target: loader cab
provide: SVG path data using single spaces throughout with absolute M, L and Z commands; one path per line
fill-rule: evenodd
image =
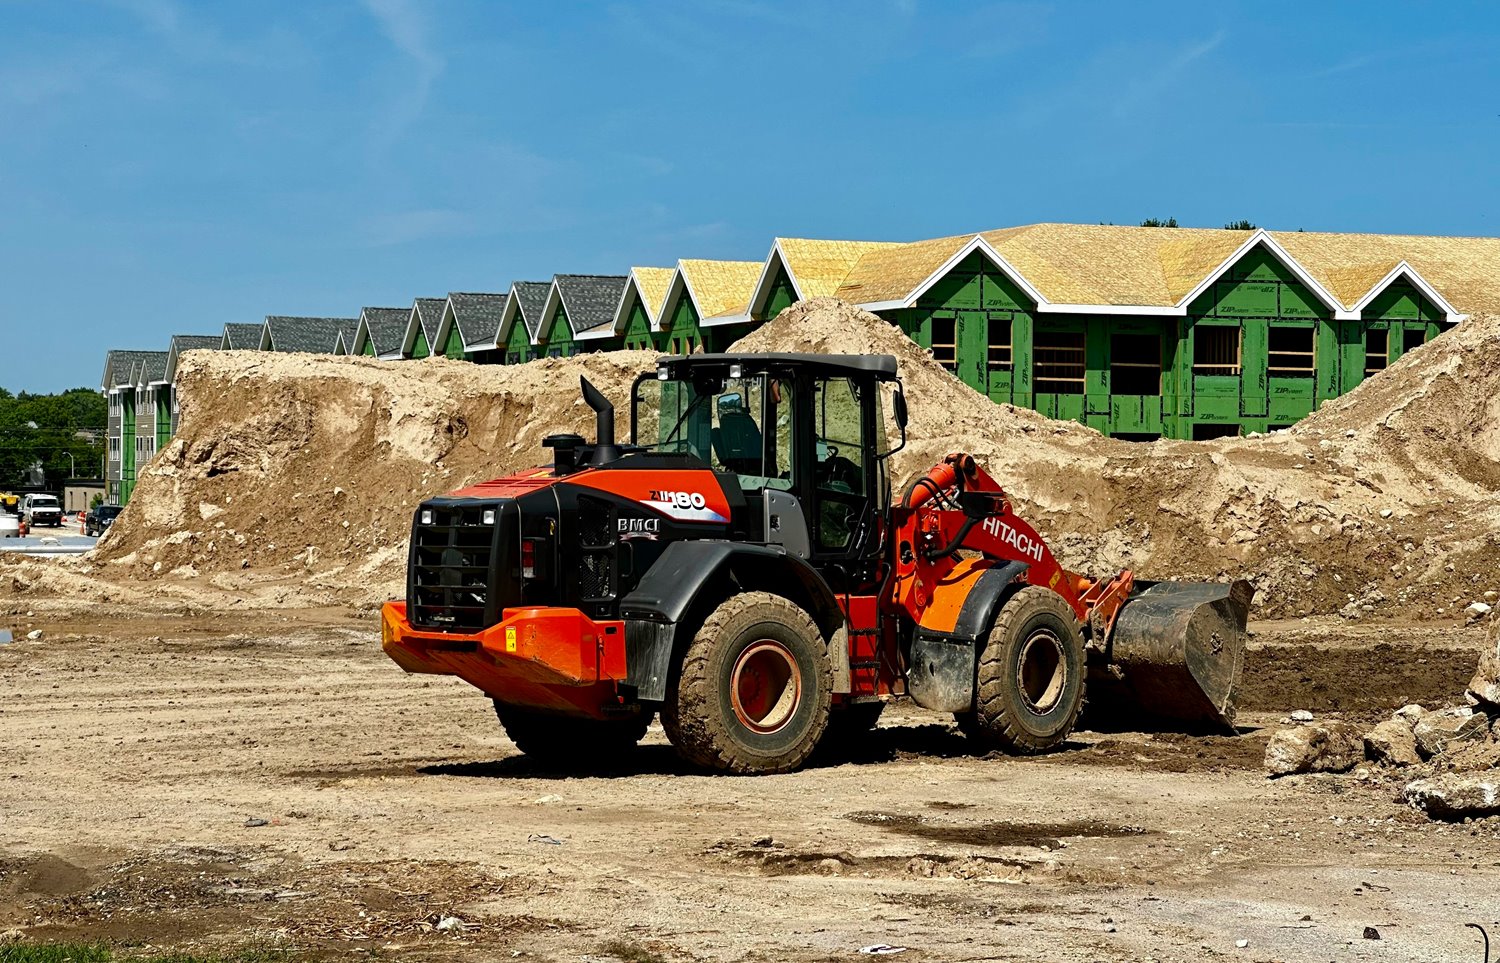
M 733 526 L 749 540 L 779 545 L 819 567 L 839 591 L 876 579 L 885 531 L 885 509 L 889 502 L 888 456 L 891 452 L 882 399 L 895 396 L 881 386 L 901 390 L 894 357 L 784 354 L 737 354 L 662 358 L 655 372 L 637 379 L 632 394 L 632 443 L 640 448 L 689 456 L 708 465 L 725 486 L 736 486 L 744 493 L 748 516 Z M 893 403 L 898 423 L 904 422 L 904 403 Z

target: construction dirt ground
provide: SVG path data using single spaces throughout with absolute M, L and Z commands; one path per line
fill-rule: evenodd
M 1465 690 L 1496 634 L 1483 610 L 1500 588 L 1500 319 L 1473 317 L 1286 432 L 1225 441 L 1128 443 L 979 397 L 880 319 L 828 300 L 798 304 L 739 344 L 741 350 L 896 353 L 911 405 L 910 445 L 893 460 L 900 481 L 958 448 L 974 452 L 1071 568 L 1102 574 L 1128 565 L 1144 577 L 1249 578 L 1258 589 L 1236 736 L 1082 730 L 1061 751 L 1033 759 L 975 755 L 947 717 L 897 701 L 867 742 L 786 776 L 708 777 L 682 765 L 654 724 L 641 751 L 610 771 L 548 772 L 515 752 L 482 695 L 452 677 L 406 676 L 379 650 L 378 604 L 401 593 L 411 512 L 421 498 L 547 461 L 542 435 L 593 429 L 576 381 L 585 374 L 625 413 L 630 382 L 655 355 L 621 351 L 502 367 L 244 352 L 188 352 L 181 361 L 182 431 L 145 469 L 130 504 L 96 551 L 78 558 L 0 560 L 0 706 L 0 941 L 103 941 L 138 953 L 283 948 L 295 958 L 806 961 L 854 959 L 883 945 L 907 960 L 1484 960 L 1477 923 L 1500 943 L 1500 816 L 1438 821 L 1408 804 L 1407 784 L 1460 766 L 1436 751 L 1405 767 L 1375 762 L 1268 779 L 1267 748 L 1304 718 L 1367 729 L 1409 704 L 1466 712 Z M 1463 769 L 1496 765 L 1500 725 L 1478 732 Z

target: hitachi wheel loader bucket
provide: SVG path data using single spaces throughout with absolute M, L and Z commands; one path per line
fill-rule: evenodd
M 1239 580 L 1228 583 L 1167 582 L 1137 583 L 1137 589 L 1119 612 L 1111 642 L 1111 662 L 1119 671 L 1108 701 L 1116 711 L 1182 722 L 1197 727 L 1233 729 L 1237 690 L 1244 663 L 1247 619 L 1254 590 L 1248 582 Z

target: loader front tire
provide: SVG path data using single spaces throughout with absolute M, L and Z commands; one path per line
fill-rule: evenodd
M 694 764 L 726 774 L 760 774 L 788 772 L 801 766 L 817 746 L 828 724 L 833 674 L 825 642 L 809 615 L 786 598 L 763 592 L 750 592 L 731 597 L 709 614 L 684 653 L 661 714 L 664 731 L 681 756 Z
M 1084 704 L 1084 646 L 1071 608 L 1058 594 L 1040 586 L 1028 586 L 1015 593 L 1003 606 L 978 655 L 975 709 L 956 715 L 960 730 L 985 747 L 1023 755 L 1037 754 L 1055 748 L 1071 734 Z
M 496 713 L 507 736 L 521 752 L 543 766 L 595 768 L 619 762 L 632 751 L 644 736 L 652 718 L 652 713 L 646 712 L 620 719 L 597 720 L 542 712 L 493 700 Z

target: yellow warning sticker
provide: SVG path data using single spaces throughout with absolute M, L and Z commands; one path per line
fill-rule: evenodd
M 1055 589 L 1058 582 L 1059 582 L 1061 575 L 1061 571 L 1056 571 L 1049 581 L 1049 588 Z
M 508 652 L 515 652 L 517 648 L 517 632 L 515 627 L 512 626 L 505 629 L 505 650 Z

